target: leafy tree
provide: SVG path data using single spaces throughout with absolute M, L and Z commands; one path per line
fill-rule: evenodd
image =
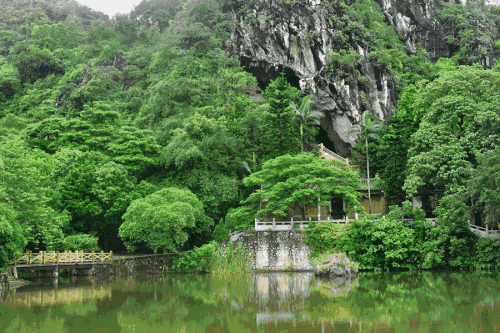
M 237 173 L 241 168 L 241 160 L 237 149 L 240 145 L 239 140 L 227 131 L 225 116 L 217 120 L 196 114 L 185 122 L 184 128 L 179 128 L 174 131 L 174 135 L 168 144 L 163 150 L 160 159 L 167 169 L 167 175 L 166 182 L 176 186 L 187 186 L 203 203 L 208 214 L 215 218 L 223 218 L 228 208 L 235 204 L 238 198 L 238 188 L 240 184 Z
M 17 214 L 11 205 L 4 202 L 0 202 L 0 269 L 5 268 L 9 262 L 10 262 L 20 255 L 27 243 L 21 227 L 18 222 L 16 216 Z
M 293 120 L 294 116 L 291 104 L 298 96 L 298 90 L 290 85 L 286 80 L 284 76 L 280 75 L 277 79 L 271 82 L 267 87 L 264 93 L 262 94 L 269 105 L 268 113 L 263 121 L 262 146 L 261 150 L 266 158 L 270 159 L 287 154 L 294 154 L 299 152 L 298 148 L 300 146 L 295 133 L 299 132 L 297 127 L 297 123 Z
M 58 246 L 63 238 L 63 228 L 67 225 L 69 218 L 67 212 L 61 212 L 56 209 L 60 204 L 60 196 L 56 188 L 52 175 L 55 170 L 57 163 L 49 154 L 37 149 L 30 149 L 21 136 L 8 135 L 0 138 L 0 203 L 5 204 L 14 211 L 15 215 L 8 213 L 6 217 L 12 228 L 18 228 L 11 219 L 15 216 L 15 223 L 21 227 L 29 249 L 34 250 L 51 250 Z
M 359 135 L 359 139 L 365 143 L 366 155 L 367 184 L 368 189 L 369 207 L 369 214 L 371 214 L 371 202 L 370 179 L 369 152 L 368 139 L 370 138 L 379 139 L 379 133 L 384 127 L 383 123 L 376 117 L 370 114 L 365 116 L 361 124 L 353 126 L 349 131 L 349 135 L 355 133 Z
M 387 127 L 381 136 L 377 150 L 377 163 L 379 167 L 379 172 L 384 184 L 384 196 L 389 205 L 399 205 L 404 201 L 406 194 L 403 188 L 406 176 L 407 160 L 407 153 L 410 146 L 410 137 L 417 131 L 420 119 L 416 118 L 413 107 L 413 103 L 418 96 L 417 88 L 413 85 L 409 85 L 403 90 L 401 99 L 398 102 L 398 110 L 397 114 L 387 119 Z
M 34 82 L 51 74 L 64 74 L 64 67 L 60 59 L 54 56 L 49 50 L 38 47 L 34 45 L 18 45 L 11 52 L 13 59 L 13 64 L 19 72 L 20 81 L 23 83 L 29 83 L 33 84 Z
M 408 163 L 408 174 L 404 187 L 408 196 L 414 195 L 421 190 L 444 190 L 448 193 L 464 193 L 466 189 L 466 184 L 477 164 L 477 155 L 485 152 L 498 144 L 497 134 L 500 129 L 500 114 L 497 107 L 500 101 L 497 92 L 493 87 L 500 74 L 493 71 L 464 66 L 455 71 L 441 73 L 439 78 L 423 87 L 420 95 L 414 105 L 416 109 L 423 108 L 427 109 L 417 131 L 412 137 Z
M 196 233 L 202 233 L 208 230 L 213 224 L 213 220 L 206 216 L 202 204 L 191 191 L 174 188 L 165 188 L 161 190 L 149 195 L 144 198 L 133 201 L 123 216 L 124 222 L 119 229 L 119 235 L 123 240 L 129 251 L 133 251 L 139 244 L 143 243 L 149 248 L 155 252 L 161 250 L 165 253 L 173 251 L 178 252 L 186 242 Z
M 500 147 L 497 146 L 495 149 L 484 154 L 478 156 L 478 166 L 473 172 L 467 184 L 467 194 L 472 200 L 472 208 L 477 211 L 484 211 L 486 223 L 491 227 L 496 224 L 500 225 Z
M 300 127 L 301 147 L 301 153 L 304 153 L 304 126 L 311 124 L 316 125 L 320 125 L 320 119 L 324 116 L 322 112 L 315 111 L 311 110 L 311 106 L 310 101 L 311 96 L 308 95 L 304 97 L 301 104 L 298 110 L 296 106 L 292 101 L 291 105 L 294 110 L 296 114 L 296 119 L 299 123 Z
M 317 202 L 320 197 L 319 205 L 324 206 L 329 205 L 332 195 L 342 195 L 352 211 L 361 211 L 358 199 L 361 195 L 356 190 L 360 185 L 357 173 L 353 171 L 343 162 L 336 160 L 323 160 L 310 153 L 306 153 L 295 156 L 286 155 L 275 158 L 264 163 L 261 170 L 250 175 L 243 180 L 245 186 L 262 186 L 263 188 L 252 193 L 243 203 L 258 205 L 262 200 L 268 200 L 264 208 L 259 209 L 257 215 L 260 216 L 264 213 L 269 213 L 286 216 L 287 210 L 296 204 L 300 205 L 303 219 L 305 219 L 305 212 L 304 205 Z
M 106 110 L 110 106 L 100 105 L 96 108 L 86 107 L 81 113 L 81 118 L 68 120 L 64 118 L 49 118 L 30 126 L 27 130 L 30 146 L 42 149 L 47 152 L 54 153 L 63 148 L 68 148 L 83 151 L 98 151 L 109 157 L 115 162 L 124 166 L 131 175 L 140 177 L 148 168 L 153 167 L 157 164 L 157 155 L 159 151 L 159 146 L 152 136 L 150 131 L 137 129 L 124 121 L 118 112 Z
M 149 28 L 153 26 L 157 26 L 161 32 L 170 26 L 170 21 L 174 19 L 176 14 L 181 8 L 181 1 L 175 0 L 143 0 L 131 11 L 130 16 L 140 28 Z

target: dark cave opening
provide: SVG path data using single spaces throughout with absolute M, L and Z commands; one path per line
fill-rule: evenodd
M 324 147 L 336 153 L 335 147 L 333 143 L 333 142 L 330 141 L 327 131 L 325 131 L 322 127 L 318 126 L 316 127 L 319 127 L 319 130 L 316 136 L 315 137 L 316 140 L 319 144 L 323 143 Z
M 287 67 L 281 65 L 273 66 L 263 61 L 253 62 L 249 57 L 241 56 L 239 60 L 241 65 L 245 68 L 245 70 L 253 75 L 257 80 L 259 88 L 264 91 L 271 80 L 275 80 L 280 74 L 280 73 L 284 73 L 285 77 L 290 84 L 292 86 L 300 90 L 300 80 L 295 74 L 293 70 Z

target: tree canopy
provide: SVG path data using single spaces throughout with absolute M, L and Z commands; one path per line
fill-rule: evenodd
M 334 195 L 341 195 L 348 204 L 351 211 L 360 211 L 359 198 L 362 194 L 356 191 L 360 186 L 358 174 L 350 169 L 345 163 L 338 160 L 323 160 L 310 153 L 295 155 L 284 155 L 268 161 L 264 163 L 261 170 L 250 175 L 243 180 L 245 186 L 263 187 L 253 192 L 244 202 L 248 204 L 256 204 L 267 199 L 265 207 L 259 210 L 257 214 L 261 217 L 264 212 L 283 216 L 287 216 L 287 210 L 297 204 L 302 208 L 302 217 L 305 218 L 305 212 L 303 206 L 310 203 L 317 203 L 319 198 L 319 205 L 325 206 L 330 204 L 330 198 Z
M 165 253 L 179 251 L 188 240 L 188 238 L 197 233 L 202 233 L 208 230 L 213 224 L 213 220 L 206 216 L 202 204 L 195 195 L 188 190 L 173 188 L 164 188 L 143 198 L 135 200 L 131 203 L 123 217 L 124 222 L 119 228 L 119 235 L 123 240 L 129 251 L 134 251 L 138 245 L 144 244 L 156 253 L 159 249 Z

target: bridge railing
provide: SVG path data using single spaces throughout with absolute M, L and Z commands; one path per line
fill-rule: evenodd
M 324 220 L 320 220 L 312 221 L 311 216 L 308 221 L 298 221 L 293 219 L 292 217 L 290 221 L 276 221 L 274 217 L 272 221 L 261 221 L 256 218 L 255 221 L 255 231 L 272 230 L 277 230 L 281 231 L 290 230 L 302 230 L 306 227 L 311 223 L 322 223 L 326 222 L 343 223 L 348 223 L 349 220 L 346 216 L 345 219 L 332 219 L 328 217 Z
M 482 227 L 474 225 L 473 225 L 469 223 L 469 226 L 470 230 L 478 234 L 482 237 L 489 237 L 493 238 L 498 239 L 500 240 L 500 230 L 490 230 L 487 224 L 486 227 Z
M 253 231 L 253 229 L 249 228 L 233 232 L 229 231 L 230 242 L 232 242 L 236 241 L 239 237 L 247 234 Z
M 328 157 L 332 159 L 337 159 L 349 164 L 349 160 L 335 153 L 328 149 L 321 143 L 319 146 L 320 152 L 320 156 L 323 157 Z
M 103 252 L 105 251 L 97 252 L 93 251 L 89 253 L 84 253 L 83 251 L 79 251 L 71 252 L 73 251 L 57 252 L 55 251 L 51 252 L 41 251 L 38 253 L 24 253 L 13 263 L 14 265 L 23 264 L 29 264 L 27 265 L 36 264 L 63 263 L 78 263 L 101 262 L 113 262 L 113 253 L 111 250 L 109 253 Z

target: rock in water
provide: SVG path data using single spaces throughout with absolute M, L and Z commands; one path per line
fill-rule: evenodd
M 358 274 L 359 269 L 358 265 L 349 259 L 345 254 L 341 253 L 329 254 L 324 260 L 318 262 L 315 266 L 315 274 L 318 275 L 343 276 L 350 277 Z

